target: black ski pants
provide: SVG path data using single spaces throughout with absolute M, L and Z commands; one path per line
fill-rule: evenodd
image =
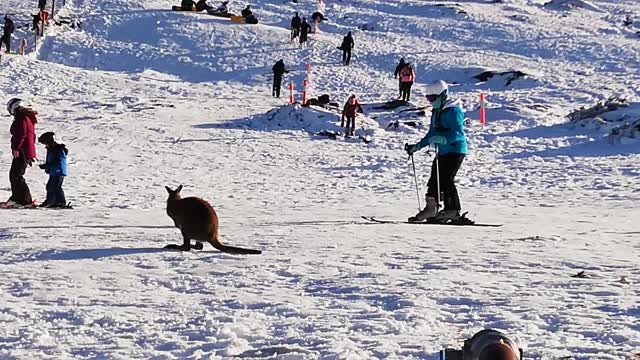
M 272 96 L 279 98 L 280 96 L 282 80 L 283 80 L 283 77 L 281 76 L 274 75 L 272 89 Z
M 406 101 L 410 101 L 411 93 L 411 88 L 413 84 L 413 82 L 401 82 L 401 96 L 402 100 Z
M 351 48 L 345 47 L 344 49 L 343 47 L 342 60 L 343 65 L 348 65 L 350 64 L 351 56 Z
M 7 53 L 10 53 L 11 47 L 11 34 L 6 33 L 2 35 L 2 36 L 0 39 L 0 46 L 2 46 L 1 43 L 4 43 L 6 50 Z
M 9 200 L 13 201 L 21 205 L 28 205 L 32 203 L 32 199 L 29 187 L 28 186 L 24 177 L 28 163 L 25 157 L 21 154 L 18 158 L 14 158 L 11 165 L 9 176 L 12 194 Z
M 304 32 L 300 32 L 299 38 L 299 42 L 301 46 L 305 43 L 307 42 L 308 34 L 309 33 Z
M 355 122 L 356 124 L 355 116 L 351 117 L 352 116 L 345 116 L 343 119 L 342 124 L 340 124 L 344 126 L 344 118 L 346 118 L 346 127 L 344 128 L 346 137 L 347 136 L 353 136 L 355 131 Z
M 52 205 L 64 206 L 67 205 L 65 195 L 62 187 L 64 180 L 64 176 L 50 176 L 48 181 L 46 185 L 47 194 L 46 201 L 47 204 Z
M 292 28 L 291 33 L 291 41 L 292 41 L 300 35 L 300 28 Z
M 444 203 L 444 210 L 461 210 L 460 202 L 456 186 L 454 181 L 457 173 L 466 155 L 457 153 L 450 153 L 448 154 L 438 156 L 440 180 L 440 189 Z M 436 166 L 436 160 L 434 159 L 431 169 L 431 175 L 428 183 L 427 196 L 433 197 L 437 199 L 437 185 L 436 181 L 437 177 Z

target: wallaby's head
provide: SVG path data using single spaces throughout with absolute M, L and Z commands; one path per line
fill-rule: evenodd
M 168 197 L 167 201 L 176 201 L 181 199 L 181 197 L 180 193 L 182 189 L 183 186 L 181 185 L 175 190 L 173 190 L 167 186 L 165 186 L 166 189 L 168 193 Z

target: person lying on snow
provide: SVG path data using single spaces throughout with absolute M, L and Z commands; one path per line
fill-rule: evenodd
M 47 194 L 46 199 L 39 207 L 55 208 L 68 206 L 62 186 L 64 179 L 67 175 L 67 157 L 68 151 L 64 144 L 60 144 L 55 141 L 53 132 L 46 132 L 37 139 L 40 143 L 45 145 L 47 150 L 46 163 L 39 165 L 39 167 L 49 174 L 49 179 L 46 185 Z

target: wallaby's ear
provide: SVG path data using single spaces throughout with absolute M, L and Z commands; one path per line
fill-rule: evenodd
M 174 192 L 167 186 L 165 186 L 165 188 L 169 194 L 171 194 Z
M 176 190 L 175 192 L 178 193 L 180 193 L 183 187 L 182 183 Z

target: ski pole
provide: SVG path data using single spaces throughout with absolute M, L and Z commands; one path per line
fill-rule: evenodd
M 414 177 L 416 188 L 418 203 L 419 207 L 418 211 L 420 212 L 422 210 L 421 208 L 420 195 L 419 191 L 417 175 L 415 165 L 413 154 L 410 156 L 412 163 Z

